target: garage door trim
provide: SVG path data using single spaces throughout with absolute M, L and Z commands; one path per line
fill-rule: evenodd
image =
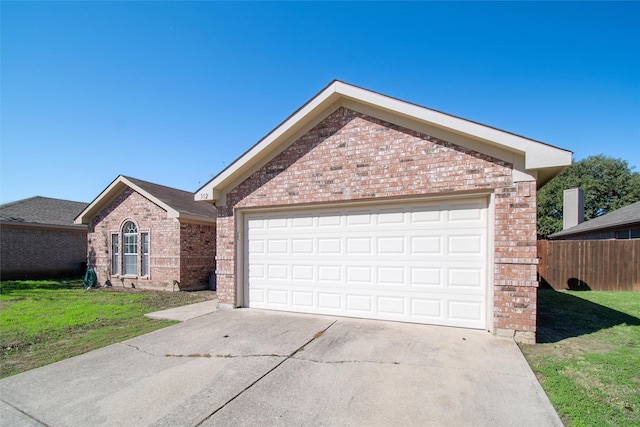
M 493 195 L 490 191 L 469 193 L 434 197 L 413 197 L 395 198 L 361 201 L 352 201 L 327 203 L 269 207 L 245 208 L 236 210 L 237 246 L 237 286 L 238 306 L 249 306 L 249 280 L 245 280 L 248 269 L 249 253 L 245 243 L 249 236 L 247 228 L 249 219 L 263 213 L 267 215 L 288 214 L 297 212 L 310 213 L 309 217 L 316 217 L 314 213 L 320 211 L 320 215 L 328 210 L 349 211 L 370 208 L 379 210 L 388 208 L 401 210 L 406 209 L 409 205 L 432 204 L 440 202 L 457 204 L 469 200 L 485 199 L 484 213 L 485 217 L 485 237 L 484 260 L 485 264 L 484 279 L 484 329 L 491 329 L 493 305 L 493 250 L 494 246 L 493 237 L 493 217 Z

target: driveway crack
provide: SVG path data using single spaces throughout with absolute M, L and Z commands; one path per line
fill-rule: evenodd
M 318 332 L 309 340 L 297 349 L 287 356 L 264 374 L 250 384 L 238 393 L 232 397 L 210 414 L 195 425 L 195 427 L 202 425 L 206 421 L 208 420 L 225 407 L 259 382 L 264 378 L 274 371 L 279 367 L 285 362 L 290 359 L 305 348 L 308 345 L 317 339 L 321 336 L 332 326 L 338 321 L 335 320 L 322 330 Z
M 171 353 L 161 354 L 154 353 L 144 350 L 137 346 L 130 344 L 125 343 L 121 343 L 121 344 L 134 349 L 139 352 L 152 356 L 156 357 L 179 358 L 246 358 L 277 357 L 281 357 L 285 358 L 290 357 L 290 355 L 282 354 L 252 354 L 244 355 L 222 354 L 201 353 L 179 354 L 169 354 Z
M 274 357 L 288 357 L 287 355 L 279 354 L 259 354 L 243 355 L 221 354 L 199 353 L 195 353 L 193 354 L 164 354 L 163 357 L 184 358 L 251 358 Z
M 11 407 L 17 411 L 43 426 L 48 427 L 50 425 L 36 418 L 30 414 L 21 409 L 9 402 L 3 399 L 0 399 L 2 402 Z

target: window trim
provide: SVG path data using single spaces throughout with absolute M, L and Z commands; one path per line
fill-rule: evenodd
M 111 265 L 110 268 L 110 272 L 112 276 L 119 276 L 120 268 L 120 234 L 117 232 L 111 232 L 111 236 L 110 247 L 111 251 L 110 260 Z M 115 242 L 113 241 L 115 237 Z
M 139 264 L 140 253 L 139 228 L 135 222 L 131 220 L 126 220 L 121 228 L 122 238 L 122 244 L 121 248 L 122 258 L 122 277 L 138 277 L 140 272 L 140 262 Z M 134 267 L 132 273 L 127 267 L 127 261 L 133 260 L 135 260 L 135 266 L 129 264 L 129 267 Z M 125 229 L 131 224 L 135 229 L 135 233 L 130 231 L 126 233 Z M 135 248 L 133 252 L 127 252 L 128 248 L 130 250 L 135 244 Z M 132 243 L 132 238 L 136 239 Z
M 110 232 L 111 237 L 109 250 L 111 251 L 110 258 L 110 276 L 116 278 L 124 278 L 148 280 L 151 279 L 151 228 L 141 229 L 136 220 L 129 218 L 122 221 L 118 230 Z M 124 274 L 125 266 L 125 237 L 125 228 L 131 222 L 137 231 L 136 236 L 136 265 L 135 274 Z M 147 254 L 143 253 L 143 236 L 147 235 Z M 115 254 L 113 243 L 114 235 L 118 239 L 117 246 L 117 251 Z M 146 274 L 143 274 L 143 262 L 145 262 L 147 271 Z M 117 257 L 116 266 L 118 270 L 114 270 L 114 257 Z
M 138 234 L 140 234 L 140 271 L 141 277 L 149 278 L 150 276 L 150 231 L 142 231 Z M 144 238 L 146 235 L 146 253 L 145 250 L 145 242 Z

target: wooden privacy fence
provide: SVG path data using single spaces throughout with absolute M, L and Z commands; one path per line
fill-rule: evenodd
M 604 291 L 635 291 L 640 292 L 640 238 L 630 240 L 562 240 L 558 241 L 538 240 L 537 245 L 539 262 L 538 267 L 538 273 L 540 277 L 541 286 L 550 286 L 556 290 L 561 289 Z

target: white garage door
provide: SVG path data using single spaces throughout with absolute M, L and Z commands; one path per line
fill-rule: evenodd
M 439 202 L 379 205 L 375 206 L 245 214 L 245 306 L 257 308 L 477 328 L 486 328 L 487 256 L 487 198 Z

